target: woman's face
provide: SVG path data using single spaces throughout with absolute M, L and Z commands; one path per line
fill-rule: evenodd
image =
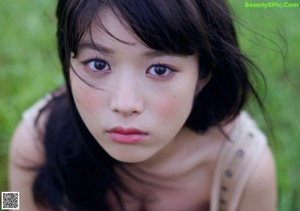
M 91 133 L 105 151 L 115 159 L 125 162 L 138 162 L 145 161 L 162 153 L 167 146 L 171 146 L 176 138 L 181 132 L 184 124 L 191 111 L 194 96 L 204 85 L 204 81 L 198 81 L 198 59 L 197 55 L 191 56 L 171 55 L 148 48 L 121 24 L 116 16 L 110 11 L 101 12 L 100 18 L 104 26 L 113 37 L 99 27 L 96 22 L 91 25 L 91 34 L 87 33 L 79 44 L 78 55 L 70 60 L 75 72 L 70 69 L 70 80 L 76 106 L 84 122 Z

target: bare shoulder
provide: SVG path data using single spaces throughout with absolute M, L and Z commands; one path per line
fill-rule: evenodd
M 24 120 L 22 120 L 17 127 L 13 135 L 11 140 L 10 151 L 10 163 L 14 165 L 26 166 L 29 167 L 32 165 L 39 165 L 43 163 L 44 161 L 44 151 L 43 147 L 42 140 L 38 140 L 42 138 L 42 137 L 37 135 L 33 135 L 33 134 L 28 127 L 28 126 Z
M 269 147 L 266 147 L 261 155 L 259 160 L 248 181 L 241 199 L 239 208 L 238 210 L 249 211 L 253 210 L 262 211 L 272 211 L 276 210 L 277 193 L 276 189 L 276 185 L 275 166 L 273 156 L 271 151 Z
M 10 148 L 10 160 L 11 164 L 29 167 L 33 165 L 37 166 L 42 164 L 44 161 L 44 146 L 43 141 L 45 130 L 45 126 L 49 115 L 50 109 L 45 109 L 46 107 L 52 99 L 52 95 L 47 93 L 43 98 L 39 100 L 23 113 L 23 117 L 16 129 L 12 137 Z
M 38 167 L 43 164 L 44 160 L 44 152 L 41 144 L 41 140 L 38 140 L 29 133 L 28 128 L 25 121 L 21 121 L 16 129 L 11 141 L 10 151 L 9 158 L 9 187 L 10 191 L 20 192 L 20 208 L 23 210 L 29 210 L 33 211 L 35 210 L 39 210 L 35 204 L 33 198 L 32 186 L 37 175 L 38 171 Z

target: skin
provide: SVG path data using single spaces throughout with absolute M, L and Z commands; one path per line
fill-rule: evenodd
M 73 68 L 70 72 L 71 85 L 76 105 L 83 120 L 92 134 L 98 142 L 113 158 L 124 162 L 156 162 L 156 157 L 169 156 L 165 152 L 167 148 L 171 153 L 175 153 L 172 149 L 176 139 L 184 129 L 184 124 L 191 110 L 197 87 L 204 86 L 207 80 L 198 80 L 198 59 L 196 55 L 190 56 L 168 55 L 154 50 L 147 47 L 137 39 L 119 22 L 118 18 L 108 12 L 103 12 L 100 17 L 105 28 L 113 35 L 124 41 L 123 43 L 102 31 L 96 23 L 92 24 L 91 31 L 91 36 L 85 36 L 79 45 L 78 55 L 70 61 Z M 131 127 L 137 128 L 147 133 L 147 139 L 139 144 L 122 144 L 114 142 L 108 137 L 107 130 L 119 126 L 126 128 Z M 163 68 L 163 75 L 158 75 L 154 68 Z M 94 65 L 102 60 L 103 65 L 98 68 Z M 98 47 L 96 50 L 92 44 L 91 37 Z M 75 75 L 74 70 L 79 76 Z M 88 83 L 87 85 L 82 79 Z
M 198 80 L 198 61 L 196 55 L 185 57 L 174 55 L 164 55 L 158 54 L 141 43 L 131 32 L 126 30 L 111 12 L 101 12 L 101 19 L 104 25 L 111 33 L 125 42 L 120 42 L 103 32 L 96 24 L 92 24 L 91 33 L 94 42 L 111 50 L 106 52 L 94 50 L 89 44 L 92 37 L 84 36 L 77 56 L 70 61 L 77 74 L 70 69 L 70 79 L 76 105 L 83 120 L 92 134 L 101 146 L 114 158 L 124 162 L 124 167 L 136 175 L 162 186 L 145 186 L 120 173 L 121 177 L 135 190 L 144 193 L 154 193 L 160 200 L 147 205 L 147 210 L 204 210 L 208 210 L 213 173 L 222 145 L 226 138 L 217 127 L 212 127 L 205 133 L 200 135 L 183 126 L 186 119 L 190 113 L 194 97 L 206 84 L 209 79 Z M 24 169 L 20 166 L 31 166 L 42 165 L 45 159 L 44 154 L 41 137 L 30 132 L 27 123 L 22 121 L 16 130 L 12 139 L 10 151 L 10 191 L 20 191 L 21 210 L 30 211 L 39 210 L 33 201 L 31 188 L 37 171 Z M 276 183 L 274 161 L 270 149 L 266 147 L 243 192 L 238 210 L 245 211 L 251 210 L 264 211 L 275 211 L 276 197 Z M 107 136 L 106 130 L 116 126 L 135 127 L 147 132 L 147 139 L 143 142 L 131 145 L 116 143 Z M 165 64 L 177 70 L 162 78 L 154 74 L 153 64 Z M 128 210 L 138 210 L 139 204 L 132 200 L 128 195 L 121 193 L 123 199 Z M 102 71 L 93 72 L 95 65 L 91 58 L 104 59 L 110 66 L 104 65 Z M 226 134 L 234 127 L 235 120 L 222 128 Z M 115 199 L 108 194 L 108 201 L 114 206 Z M 45 120 L 38 123 L 43 125 Z M 148 173 L 156 176 L 151 177 Z

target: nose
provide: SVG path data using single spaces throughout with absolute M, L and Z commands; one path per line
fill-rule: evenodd
M 117 81 L 116 80 L 116 85 L 114 90 L 113 90 L 111 102 L 110 106 L 112 111 L 120 114 L 125 117 L 128 117 L 135 114 L 139 114 L 143 112 L 144 108 L 143 100 L 142 99 L 140 89 L 138 86 L 138 81 L 133 79 L 133 78 L 128 77 L 124 77 Z

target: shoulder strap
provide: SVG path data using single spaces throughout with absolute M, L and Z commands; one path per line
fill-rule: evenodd
M 210 211 L 218 211 L 222 210 L 235 211 L 239 203 L 245 185 L 255 167 L 255 165 L 259 158 L 266 144 L 266 139 L 264 135 L 257 127 L 254 121 L 249 116 L 246 112 L 242 112 L 234 127 L 235 127 L 229 136 L 231 139 L 224 143 L 223 147 L 219 156 L 214 175 L 212 187 L 210 207 Z
M 28 109 L 22 113 L 22 118 L 28 129 L 28 132 L 34 137 L 36 137 L 37 133 L 35 125 L 35 121 L 39 114 L 40 110 L 44 108 L 48 102 L 52 99 L 52 95 L 50 94 L 48 94 L 43 97 L 43 98 L 39 100 Z

